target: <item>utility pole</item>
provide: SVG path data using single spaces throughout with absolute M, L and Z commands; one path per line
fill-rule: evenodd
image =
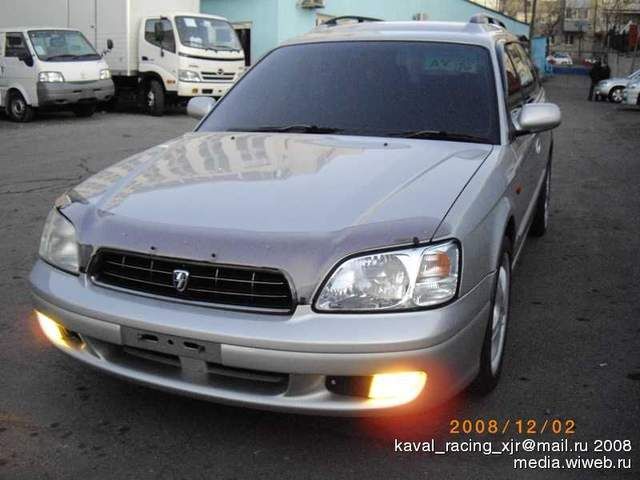
M 533 0 L 532 5 L 531 18 L 529 26 L 529 52 L 532 52 L 533 44 L 533 39 L 535 32 L 536 12 L 537 4 L 537 0 Z
M 527 23 L 527 14 L 528 2 L 527 0 L 523 0 L 524 6 L 524 23 Z

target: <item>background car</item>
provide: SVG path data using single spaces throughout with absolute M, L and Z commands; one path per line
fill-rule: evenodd
M 640 68 L 626 77 L 615 77 L 600 81 L 596 86 L 594 94 L 595 93 L 596 97 L 606 98 L 615 103 L 621 103 L 623 100 L 623 93 L 626 87 L 631 83 L 635 83 L 640 80 Z
M 573 61 L 571 57 L 568 53 L 558 52 L 554 52 L 547 57 L 547 62 L 554 65 L 565 66 L 573 66 Z

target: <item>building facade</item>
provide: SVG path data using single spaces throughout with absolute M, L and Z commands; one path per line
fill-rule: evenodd
M 370 0 L 366 1 L 360 0 L 201 0 L 201 12 L 224 16 L 232 22 L 239 34 L 249 58 L 254 62 L 264 54 L 285 40 L 309 32 L 317 25 L 334 17 L 349 15 L 372 17 L 390 21 L 397 20 L 468 21 L 473 14 L 483 13 L 497 17 L 516 35 L 528 35 L 528 25 L 467 0 Z

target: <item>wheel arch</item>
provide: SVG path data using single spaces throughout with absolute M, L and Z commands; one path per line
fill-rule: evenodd
M 37 99 L 30 95 L 28 91 L 22 85 L 13 83 L 8 86 L 6 93 L 5 107 L 8 107 L 8 100 L 13 93 L 17 92 L 21 94 L 28 106 L 37 107 Z
M 140 74 L 141 84 L 144 88 L 148 87 L 152 80 L 157 80 L 162 86 L 166 92 L 166 87 L 162 78 L 161 75 L 154 71 L 148 71 Z

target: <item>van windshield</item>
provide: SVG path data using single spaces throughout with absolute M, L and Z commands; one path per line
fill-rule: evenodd
M 484 47 L 454 43 L 387 41 L 346 41 L 303 44 L 280 47 L 269 54 L 243 77 L 230 92 L 221 99 L 199 128 L 205 131 L 263 131 L 349 135 L 392 136 L 423 139 L 450 140 L 499 144 L 499 127 L 497 94 L 489 51 Z
M 63 30 L 30 30 L 29 35 L 30 39 L 36 54 L 42 61 L 72 61 L 95 60 L 101 58 L 94 48 L 86 39 L 83 34 L 77 31 Z
M 222 20 L 200 17 L 177 16 L 176 19 L 176 24 L 181 43 L 185 46 L 195 48 L 199 48 L 207 50 L 241 50 L 241 45 L 234 30 L 228 22 Z

